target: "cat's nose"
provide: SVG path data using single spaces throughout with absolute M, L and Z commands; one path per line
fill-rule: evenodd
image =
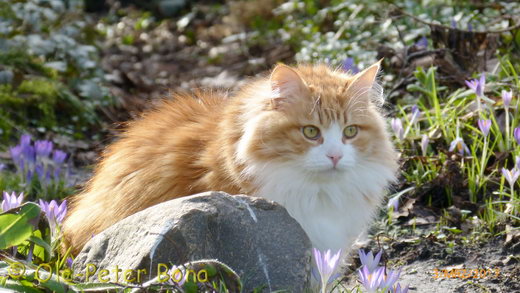
M 343 156 L 340 154 L 327 154 L 327 157 L 333 162 L 333 166 L 336 167 L 337 163 L 340 161 Z

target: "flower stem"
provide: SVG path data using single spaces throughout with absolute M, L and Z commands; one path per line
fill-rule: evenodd
M 514 209 L 514 183 L 511 187 L 511 191 L 510 200 L 509 200 L 511 208 L 512 208 L 511 213 L 511 214 L 515 214 Z
M 327 286 L 327 282 L 323 280 L 322 279 L 321 293 L 327 293 L 326 290 Z
M 487 137 L 488 136 L 484 137 L 484 143 L 482 157 L 479 175 L 479 186 L 482 186 L 484 182 L 483 178 L 484 174 L 485 164 L 487 160 L 487 155 L 488 141 Z
M 404 132 L 403 136 L 404 138 L 407 137 L 408 134 L 411 128 L 411 124 L 409 124 Z
M 509 110 L 507 106 L 505 109 L 505 127 L 506 147 L 508 151 L 510 147 L 510 133 L 509 116 Z

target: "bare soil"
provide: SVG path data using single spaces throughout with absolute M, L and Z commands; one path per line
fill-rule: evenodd
M 383 248 L 382 262 L 386 263 L 388 269 L 401 269 L 399 281 L 400 285 L 408 285 L 411 292 L 497 292 L 520 292 L 520 266 L 519 262 L 520 244 L 518 240 L 505 243 L 505 237 L 496 237 L 479 243 L 450 245 L 445 241 L 432 236 L 416 238 L 405 237 L 385 240 L 385 244 L 377 243 L 372 241 L 362 249 L 377 252 Z M 353 254 L 344 279 L 346 288 L 352 288 L 359 284 L 357 270 L 360 266 L 359 257 Z

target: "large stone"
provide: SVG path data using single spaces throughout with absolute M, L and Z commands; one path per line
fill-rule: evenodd
M 86 268 L 93 272 L 96 265 L 96 271 L 88 281 L 97 282 L 100 270 L 105 269 L 110 272 L 103 279 L 115 282 L 116 265 L 121 270 L 118 283 L 126 283 L 123 276 L 125 270 L 143 270 L 139 282 L 144 282 L 157 277 L 158 264 L 182 264 L 203 259 L 215 259 L 227 265 L 237 272 L 241 278 L 246 293 L 264 285 L 265 291 L 286 290 L 293 292 L 303 292 L 309 285 L 311 246 L 309 239 L 299 224 L 287 212 L 281 205 L 265 199 L 240 195 L 231 195 L 221 192 L 209 192 L 176 199 L 156 205 L 133 215 L 115 224 L 89 241 L 75 260 L 73 266 L 74 273 L 81 281 L 85 281 Z

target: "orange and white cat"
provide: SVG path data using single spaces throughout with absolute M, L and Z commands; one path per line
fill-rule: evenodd
M 218 190 L 233 194 L 245 194 L 267 198 L 283 205 L 305 230 L 314 246 L 322 250 L 348 248 L 370 222 L 384 195 L 386 186 L 396 178 L 397 156 L 386 129 L 386 124 L 380 111 L 381 91 L 375 80 L 380 66 L 376 64 L 355 75 L 331 69 L 324 65 L 299 65 L 295 67 L 277 65 L 268 76 L 252 80 L 230 97 L 218 92 L 207 93 L 199 92 L 192 95 L 179 94 L 130 124 L 119 140 L 108 147 L 84 191 L 73 197 L 69 213 L 63 225 L 64 237 L 76 255 L 90 238 L 120 220 L 150 206 L 175 198 L 211 190 Z

